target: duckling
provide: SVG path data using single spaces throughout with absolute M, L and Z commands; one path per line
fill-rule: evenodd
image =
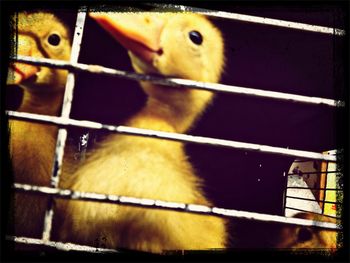
M 329 230 L 309 227 L 307 226 L 284 226 L 281 231 L 276 244 L 276 248 L 299 249 L 308 249 L 312 248 L 317 249 L 333 249 L 333 250 L 337 248 L 337 231 L 333 230 Z M 336 219 L 316 214 L 308 213 L 298 213 L 293 217 L 299 218 L 327 222 L 336 223 Z
M 14 181 L 19 183 L 49 186 L 58 127 L 52 125 L 42 124 L 18 120 L 9 120 L 10 136 L 10 154 L 12 162 L 14 177 Z M 16 32 L 17 36 L 16 40 L 17 54 L 39 58 L 50 58 L 64 60 L 69 60 L 71 49 L 69 28 L 52 13 L 38 11 L 36 12 L 21 12 L 17 14 Z M 22 102 L 17 111 L 51 115 L 58 115 L 61 107 L 67 75 L 67 71 L 24 64 L 15 62 L 10 67 L 7 82 L 9 89 L 13 85 L 19 85 L 23 91 Z M 43 228 L 43 222 L 47 203 L 46 198 L 35 195 L 16 192 L 13 207 L 13 222 L 9 222 L 14 228 L 14 234 L 20 236 L 39 237 Z
M 75 190 L 163 200 L 167 201 L 198 204 L 210 206 L 213 204 L 205 197 L 202 189 L 203 181 L 198 177 L 185 152 L 183 143 L 166 140 L 122 135 L 110 135 L 91 155 L 71 178 L 70 188 Z M 63 200 L 60 204 L 65 217 L 60 232 L 60 240 L 111 248 L 124 248 L 155 253 L 160 253 L 170 250 L 197 250 L 225 248 L 227 241 L 226 221 L 218 217 L 153 209 L 139 208 L 101 203 Z M 132 65 L 136 72 L 157 74 L 209 82 L 218 82 L 224 66 L 224 48 L 223 39 L 219 30 L 203 16 L 191 13 L 168 13 L 89 13 L 92 17 L 119 41 L 128 51 Z M 148 97 L 146 104 L 138 113 L 125 122 L 126 126 L 182 133 L 190 129 L 212 99 L 212 92 L 161 86 L 147 82 L 140 82 L 141 86 Z

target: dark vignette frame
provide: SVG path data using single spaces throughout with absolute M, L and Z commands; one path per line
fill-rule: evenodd
M 226 253 L 216 252 L 198 253 L 194 252 L 190 253 L 184 257 L 180 255 L 173 255 L 165 260 L 196 260 L 200 258 L 202 260 L 215 260 L 228 259 L 234 261 L 253 261 L 301 261 L 304 259 L 315 262 L 323 261 L 326 259 L 321 255 L 292 254 L 284 251 L 278 251 L 258 250 L 251 254 L 250 251 L 230 251 Z M 84 261 L 97 260 L 112 260 L 121 257 L 122 260 L 164 260 L 164 258 L 144 253 L 135 252 L 125 255 L 106 255 L 86 255 L 83 253 L 70 252 L 65 255 L 58 255 L 50 252 L 38 255 L 14 255 L 8 252 L 9 247 L 5 246 L 4 233 L 6 218 L 6 214 L 1 212 L 1 258 L 5 261 L 37 261 L 45 261 L 49 260 L 60 261 L 80 260 Z M 2 77 L 1 82 L 1 144 L 2 156 L 0 165 L 2 178 L 1 181 L 1 207 L 2 211 L 6 211 L 8 207 L 8 197 L 10 190 L 11 180 L 3 175 L 11 174 L 11 170 L 10 161 L 8 153 L 8 142 L 7 118 L 4 112 L 4 106 L 6 79 Z M 8 24 L 3 22 L 7 20 L 11 10 L 42 7 L 48 1 L 2 1 L 1 6 L 2 13 L 1 34 L 2 38 L 9 34 L 9 29 Z M 344 185 L 349 186 L 348 176 L 349 172 L 349 167 L 348 163 L 349 159 L 349 91 L 346 89 L 346 105 L 345 112 L 341 119 L 345 121 L 342 132 L 339 136 L 345 144 L 343 158 L 340 162 L 344 177 Z M 198 6 L 211 9 L 219 9 L 217 6 L 234 3 L 234 5 L 252 5 L 257 6 L 267 4 L 273 5 L 275 2 L 265 2 L 261 3 L 253 2 L 230 2 L 224 1 L 216 2 L 210 1 L 194 2 L 177 2 L 175 3 L 193 6 Z M 117 2 L 97 1 L 50 1 L 50 7 L 57 8 L 76 8 L 81 5 L 87 4 L 104 4 L 108 5 Z M 6 54 L 8 54 L 12 44 L 8 41 L 2 41 L 1 48 L 1 54 L 3 54 L 1 61 L 2 76 L 6 76 L 8 61 Z M 349 198 L 348 187 L 344 187 L 344 192 L 344 234 L 349 232 L 348 224 L 349 212 L 348 206 Z M 347 10 L 347 28 L 349 28 L 349 5 L 346 1 L 326 2 L 317 2 L 321 5 L 333 4 L 341 6 Z M 335 262 L 345 262 L 349 260 L 349 252 L 347 251 L 341 251 L 333 258 L 328 259 Z M 349 49 L 347 49 L 343 58 L 346 62 L 345 72 L 349 72 Z M 295 3 L 298 5 L 311 5 L 316 2 L 304 1 Z M 349 242 L 347 234 L 344 237 L 344 250 L 348 247 Z M 294 5 L 291 1 L 282 3 L 287 7 Z M 345 82 L 347 87 L 349 87 L 349 76 L 347 76 Z M 346 46 L 349 47 L 349 37 L 347 34 L 346 41 Z M 132 1 L 136 4 L 143 1 Z M 63 251 L 58 254 L 65 254 Z

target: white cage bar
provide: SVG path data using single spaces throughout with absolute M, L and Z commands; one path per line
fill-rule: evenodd
M 23 112 L 7 111 L 8 116 L 23 120 L 25 119 L 39 122 L 48 123 L 64 126 L 73 126 L 94 129 L 106 130 L 123 134 L 142 136 L 186 142 L 222 147 L 251 151 L 281 155 L 302 158 L 327 161 L 336 161 L 336 156 L 313 152 L 264 145 L 228 140 L 206 137 L 177 133 L 152 130 L 132 127 L 124 126 L 105 125 L 105 124 L 90 121 L 78 120 L 68 118 L 44 115 Z
M 52 173 L 51 176 L 51 181 L 50 185 L 55 188 L 58 186 L 61 169 L 66 141 L 67 137 L 67 130 L 64 128 L 60 128 L 58 131 L 55 154 Z M 75 63 L 78 61 L 83 33 L 86 15 L 87 8 L 82 6 L 78 12 L 77 17 L 73 39 L 70 61 L 71 63 Z M 65 90 L 61 115 L 62 118 L 69 118 L 70 114 L 73 97 L 73 92 L 75 84 L 75 72 L 69 72 L 67 78 Z M 48 206 L 45 216 L 43 233 L 41 238 L 46 242 L 50 240 L 53 216 L 54 211 L 52 206 L 53 204 L 52 199 L 49 199 Z
M 283 20 L 279 19 L 273 19 L 265 17 L 241 14 L 221 11 L 216 11 L 202 8 L 183 6 L 185 5 L 159 4 L 155 3 L 151 5 L 164 10 L 170 9 L 171 10 L 176 10 L 186 12 L 193 12 L 209 16 L 240 21 L 260 24 L 281 27 L 299 30 L 319 33 L 330 34 L 338 36 L 345 36 L 346 34 L 345 30 L 337 28 L 333 28 L 296 22 Z
M 95 253 L 114 253 L 119 252 L 119 251 L 112 249 L 108 249 L 83 245 L 76 244 L 68 242 L 66 243 L 63 242 L 47 241 L 40 239 L 23 237 L 11 236 L 6 236 L 6 240 L 13 241 L 18 243 L 34 245 L 41 245 L 54 248 L 59 250 L 68 251 L 77 251 Z
M 17 190 L 25 192 L 34 192 L 46 195 L 50 195 L 56 197 L 75 200 L 80 200 L 100 202 L 122 205 L 129 205 L 148 208 L 172 210 L 193 213 L 229 217 L 242 218 L 252 220 L 298 225 L 318 227 L 335 230 L 342 228 L 336 224 L 327 222 L 323 222 L 297 218 L 290 218 L 282 216 L 264 214 L 260 213 L 221 208 L 195 204 L 190 204 L 143 198 L 139 198 L 127 196 L 111 195 L 99 193 L 75 191 L 67 189 L 63 189 L 15 183 L 14 188 Z
M 123 71 L 105 67 L 98 65 L 91 65 L 79 63 L 73 63 L 65 61 L 41 58 L 41 59 L 24 56 L 18 56 L 11 59 L 21 62 L 30 64 L 62 69 L 73 71 L 82 71 L 94 74 L 100 74 L 107 75 L 138 81 L 149 81 L 158 84 L 176 87 L 180 87 L 198 89 L 216 92 L 220 92 L 229 93 L 248 96 L 265 98 L 285 101 L 297 103 L 320 105 L 324 105 L 332 107 L 345 107 L 345 102 L 343 101 L 317 97 L 306 96 L 295 94 L 264 90 L 224 84 L 201 82 L 191 80 L 175 78 L 168 78 Z

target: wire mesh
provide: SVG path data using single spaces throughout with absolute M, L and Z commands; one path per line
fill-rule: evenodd
M 288 195 L 285 197 L 289 198 L 302 200 L 309 201 L 313 201 L 325 203 L 334 204 L 341 204 L 341 202 L 337 202 L 329 201 L 321 200 L 305 198 L 296 196 L 288 196 Z
M 328 215 L 321 213 L 319 213 L 307 210 L 294 207 L 285 206 L 285 209 L 288 209 L 297 211 L 309 213 L 323 216 L 336 219 L 341 219 L 340 217 L 336 217 L 334 216 Z

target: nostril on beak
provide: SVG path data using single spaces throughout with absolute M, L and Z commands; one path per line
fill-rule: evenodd
M 157 52 L 158 55 L 162 55 L 163 53 L 163 49 L 161 47 Z

